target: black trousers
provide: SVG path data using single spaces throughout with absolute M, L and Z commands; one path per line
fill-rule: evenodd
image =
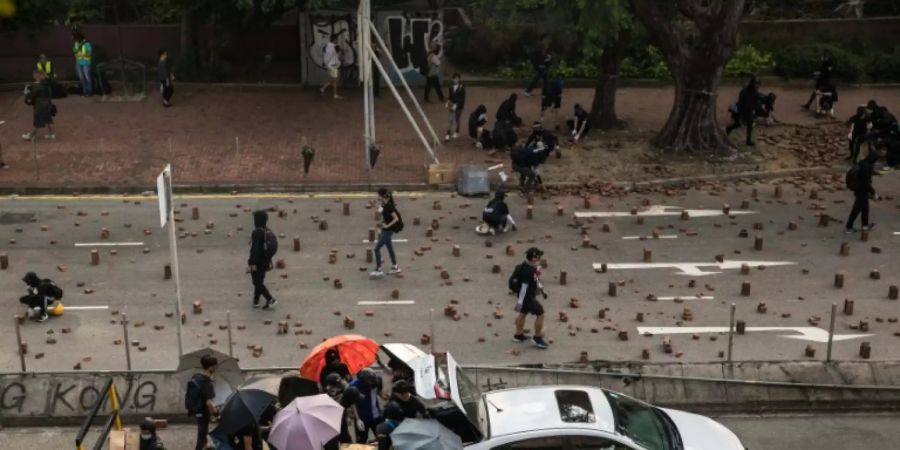
M 205 450 L 207 443 L 207 438 L 209 431 L 209 417 L 202 416 L 200 417 L 196 417 L 197 425 L 197 438 L 195 448 L 195 450 Z
M 869 226 L 869 197 L 868 192 L 860 191 L 855 192 L 855 199 L 846 225 L 846 229 L 852 229 L 857 218 L 861 213 L 862 217 L 862 226 Z
M 865 134 L 852 134 L 849 143 L 849 159 L 852 163 L 856 163 L 860 150 L 861 144 L 865 137 Z
M 258 303 L 261 295 L 268 301 L 273 298 L 264 283 L 266 275 L 266 270 L 258 265 L 256 270 L 251 272 L 251 277 L 254 289 L 253 299 L 254 305 Z
M 536 173 L 532 167 L 524 166 L 515 166 L 513 169 L 519 173 L 519 186 L 522 191 L 526 193 L 530 191 L 533 187 L 536 182 Z
M 431 75 L 427 77 L 426 82 L 424 97 L 426 102 L 430 101 L 430 92 L 432 88 L 436 91 L 438 97 L 441 102 L 444 102 L 444 97 L 443 93 L 441 89 L 440 80 L 437 75 Z
M 171 99 L 174 93 L 174 87 L 171 82 L 162 84 L 162 97 L 165 102 L 170 102 Z
M 42 314 L 46 314 L 47 310 L 47 302 L 45 297 L 41 295 L 27 295 L 20 298 L 20 303 L 27 305 L 29 309 L 37 307 L 41 309 Z
M 749 144 L 752 142 L 752 135 L 754 120 L 753 116 L 749 117 L 740 116 L 732 114 L 733 123 L 726 128 L 726 133 L 729 134 L 734 130 L 740 127 L 742 124 L 746 126 L 746 143 Z

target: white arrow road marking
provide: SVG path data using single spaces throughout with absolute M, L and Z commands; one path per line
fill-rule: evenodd
M 744 329 L 748 332 L 783 331 L 793 331 L 801 334 L 798 335 L 779 335 L 778 337 L 808 341 L 820 343 L 826 343 L 828 340 L 828 331 L 821 328 L 815 327 L 747 327 Z M 649 333 L 655 335 L 680 334 L 709 333 L 727 333 L 730 328 L 719 326 L 709 326 L 707 327 L 637 327 L 638 333 L 641 334 Z M 872 334 L 846 334 L 842 335 L 834 334 L 833 341 L 841 341 L 872 336 Z
M 586 212 L 575 212 L 575 217 L 580 218 L 617 218 L 635 216 L 651 217 L 670 216 L 680 216 L 685 210 L 691 218 L 702 217 L 713 217 L 725 215 L 722 210 L 710 209 L 685 209 L 673 206 L 654 205 L 645 209 L 637 211 L 634 215 L 629 212 L 606 211 Z M 730 211 L 728 215 L 734 215 L 757 214 L 758 211 L 741 210 L 737 211 Z
M 701 269 L 702 267 L 717 268 L 722 270 L 731 269 L 740 269 L 744 263 L 752 267 L 767 266 L 765 267 L 795 265 L 795 262 L 781 261 L 733 261 L 727 260 L 723 262 L 705 263 L 681 263 L 677 262 L 669 263 L 610 263 L 606 265 L 607 270 L 650 269 L 667 268 L 680 270 L 675 274 L 691 276 L 702 276 L 722 273 L 718 271 L 705 271 Z M 600 270 L 603 264 L 599 263 L 594 263 L 592 267 L 596 270 Z
M 385 305 L 410 305 L 415 304 L 415 300 L 398 300 L 394 301 L 359 301 L 358 305 L 362 306 Z
M 100 305 L 98 306 L 64 306 L 64 311 L 81 310 L 106 310 L 110 307 L 107 305 Z
M 108 246 L 142 246 L 145 244 L 142 242 L 99 242 L 97 243 L 75 243 L 74 246 L 77 247 L 85 247 Z
M 392 239 L 392 243 L 404 243 L 408 242 L 408 239 Z M 372 243 L 372 241 L 369 241 L 367 238 L 366 240 L 362 240 L 362 243 L 367 244 Z
M 685 301 L 698 300 L 714 300 L 714 296 L 696 295 L 690 295 L 688 296 L 662 296 L 656 297 L 656 301 L 668 301 L 681 300 Z
M 661 239 L 676 239 L 679 237 L 676 235 L 660 235 L 655 237 L 653 236 L 623 236 L 622 239 L 625 240 L 638 240 L 642 239 L 646 240 Z

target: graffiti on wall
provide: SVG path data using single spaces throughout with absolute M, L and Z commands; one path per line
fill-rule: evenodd
M 36 383 L 14 381 L 0 387 L 0 415 L 36 415 L 41 414 L 52 415 L 80 415 L 90 410 L 100 396 L 102 385 L 98 380 L 98 385 L 85 385 L 82 381 L 61 379 L 55 379 L 50 381 L 46 388 L 42 385 L 38 388 Z M 159 389 L 154 381 L 135 379 L 126 381 L 116 380 L 122 409 L 139 412 L 153 412 L 156 406 Z M 103 411 L 109 410 L 107 404 Z
M 387 12 L 379 23 L 384 24 L 380 32 L 385 39 L 393 57 L 404 76 L 408 81 L 425 80 L 421 74 L 427 69 L 427 55 L 434 45 L 443 43 L 443 24 L 436 13 L 395 13 Z
M 357 26 L 355 17 L 348 14 L 341 15 L 309 15 L 310 26 L 309 31 L 309 45 L 307 53 L 311 66 L 321 71 L 322 75 L 326 73 L 324 58 L 325 49 L 332 35 L 336 35 L 341 63 L 340 72 L 340 80 L 342 84 L 358 82 L 359 78 L 359 73 L 357 47 Z

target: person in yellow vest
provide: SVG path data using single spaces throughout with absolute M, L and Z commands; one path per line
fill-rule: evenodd
M 92 64 L 92 45 L 83 35 L 80 31 L 76 30 L 73 34 L 74 43 L 73 47 L 73 51 L 76 61 L 76 69 L 81 86 L 83 96 L 92 96 L 91 62 Z
M 52 62 L 49 60 L 45 54 L 40 54 L 38 62 L 36 64 L 36 70 L 45 74 L 49 80 L 55 77 L 53 70 Z

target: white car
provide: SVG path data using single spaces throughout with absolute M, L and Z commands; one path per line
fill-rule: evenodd
M 483 393 L 464 374 L 450 354 L 427 354 L 410 344 L 384 344 L 381 349 L 392 359 L 396 374 L 398 362 L 402 362 L 407 374 L 412 376 L 418 395 L 425 400 L 432 417 L 461 436 L 467 450 L 548 450 L 555 449 L 578 450 L 745 450 L 738 437 L 724 426 L 706 417 L 681 411 L 655 407 L 625 395 L 597 387 L 581 386 L 539 386 L 500 390 Z

